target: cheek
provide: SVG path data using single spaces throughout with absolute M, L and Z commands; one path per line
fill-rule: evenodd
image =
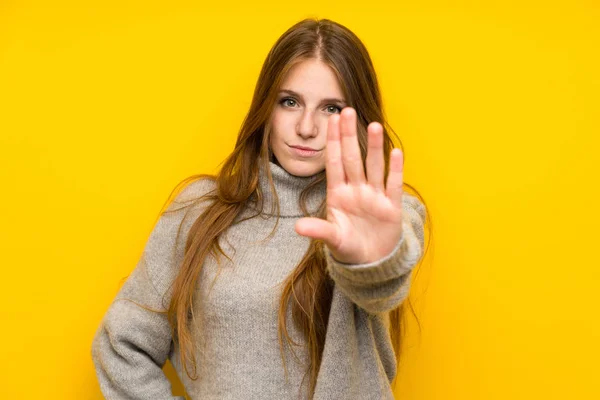
M 319 127 L 318 125 L 319 133 L 325 135 L 326 135 L 328 126 L 329 116 L 323 116 L 323 118 L 319 119 Z
M 272 121 L 272 125 L 274 132 L 280 137 L 284 136 L 289 133 L 294 131 L 296 123 L 295 120 L 295 116 L 291 113 L 287 112 L 278 112 L 276 111 L 273 115 Z
M 282 144 L 286 135 L 287 130 L 286 126 L 286 122 L 284 116 L 280 113 L 275 112 L 272 116 L 271 123 L 271 127 L 270 142 L 271 148 L 279 148 Z
M 274 141 L 278 139 L 278 138 L 281 134 L 282 129 L 281 128 L 281 119 L 280 115 L 277 114 L 279 113 L 274 113 L 271 120 L 271 141 Z

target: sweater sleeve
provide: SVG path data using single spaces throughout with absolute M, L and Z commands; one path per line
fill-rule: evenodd
M 120 289 L 104 316 L 92 342 L 92 358 L 101 390 L 107 400 L 136 399 L 184 399 L 184 397 L 172 395 L 171 384 L 162 369 L 172 348 L 172 336 L 166 313 L 159 313 L 145 309 L 139 305 L 155 310 L 167 310 L 170 299 L 167 288 L 175 277 L 176 269 L 183 257 L 184 234 L 176 239 L 179 224 L 183 221 L 187 208 L 160 215 L 152 231 L 136 266 Z M 192 182 L 176 199 L 177 203 L 171 203 L 168 209 L 179 208 L 184 197 L 201 188 L 205 183 Z M 182 233 L 188 231 L 182 228 Z
M 389 311 L 399 306 L 408 295 L 410 287 L 413 267 L 418 263 L 422 255 L 424 246 L 424 222 L 426 218 L 425 208 L 418 198 L 408 194 L 403 195 L 403 233 L 398 243 L 391 253 L 377 261 L 361 264 L 348 264 L 337 261 L 332 256 L 329 250 L 325 245 L 325 255 L 328 273 L 343 293 L 357 305 L 370 313 L 379 313 Z

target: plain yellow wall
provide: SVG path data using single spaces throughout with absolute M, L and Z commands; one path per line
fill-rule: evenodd
M 405 145 L 405 180 L 418 189 L 428 202 L 435 229 L 433 243 L 413 293 L 423 330 L 419 340 L 413 320 L 408 341 L 413 344 L 402 363 L 397 397 L 404 399 L 600 399 L 598 383 L 599 329 L 598 195 L 600 7 L 596 1 L 530 2 L 399 2 L 283 2 L 201 4 L 197 2 L 63 1 L 0 2 L 0 163 L 1 195 L 0 253 L 3 276 L 0 280 L 1 332 L 0 399 L 102 399 L 90 356 L 91 340 L 121 281 L 136 264 L 160 208 L 175 185 L 190 174 L 213 171 L 231 150 L 249 103 L 262 62 L 278 35 L 307 15 L 333 19 L 351 28 L 367 45 L 379 75 L 388 117 Z

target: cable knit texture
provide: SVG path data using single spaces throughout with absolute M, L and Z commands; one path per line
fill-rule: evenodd
M 101 390 L 106 399 L 184 399 L 172 394 L 171 386 L 162 369 L 167 358 L 173 363 L 190 399 L 307 399 L 309 376 L 305 374 L 309 359 L 302 334 L 294 328 L 289 307 L 287 317 L 291 338 L 302 345 L 294 348 L 296 359 L 286 345 L 287 380 L 284 373 L 277 333 L 278 325 L 277 315 L 283 282 L 298 264 L 308 248 L 311 239 L 296 234 L 293 226 L 302 215 L 299 200 L 301 190 L 317 178 L 293 176 L 271 161 L 269 165 L 280 204 L 280 220 L 273 236 L 268 238 L 277 219 L 271 214 L 272 194 L 265 170 L 260 171 L 259 183 L 265 196 L 263 215 L 232 225 L 218 241 L 233 261 L 221 257 L 220 267 L 212 255 L 206 259 L 200 276 L 194 303 L 194 317 L 202 322 L 192 333 L 197 344 L 198 380 L 190 380 L 182 367 L 178 346 L 174 346 L 166 315 L 147 311 L 134 303 L 139 303 L 154 309 L 164 309 L 170 299 L 170 286 L 183 259 L 185 239 L 192 224 L 207 204 L 191 201 L 216 187 L 212 181 L 200 180 L 189 184 L 168 208 L 173 209 L 188 205 L 180 210 L 162 215 L 152 230 L 137 266 L 120 289 L 103 318 L 92 343 L 92 356 Z M 327 271 L 335 282 L 323 356 L 314 398 L 318 400 L 337 399 L 394 399 L 390 384 L 396 373 L 396 360 L 389 333 L 389 311 L 399 305 L 408 295 L 412 270 L 423 254 L 425 208 L 417 198 L 404 193 L 403 235 L 391 254 L 375 262 L 360 265 L 339 263 L 326 251 Z M 316 212 L 326 195 L 326 183 L 322 182 L 308 203 L 310 213 Z M 255 213 L 251 205 L 238 217 L 238 221 Z M 183 222 L 180 238 L 176 233 Z

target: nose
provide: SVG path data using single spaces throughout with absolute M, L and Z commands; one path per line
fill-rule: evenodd
M 297 130 L 298 134 L 304 138 L 308 138 L 316 136 L 318 133 L 317 125 L 314 120 L 314 116 L 312 112 L 306 109 L 302 115 L 301 119 L 298 123 Z

